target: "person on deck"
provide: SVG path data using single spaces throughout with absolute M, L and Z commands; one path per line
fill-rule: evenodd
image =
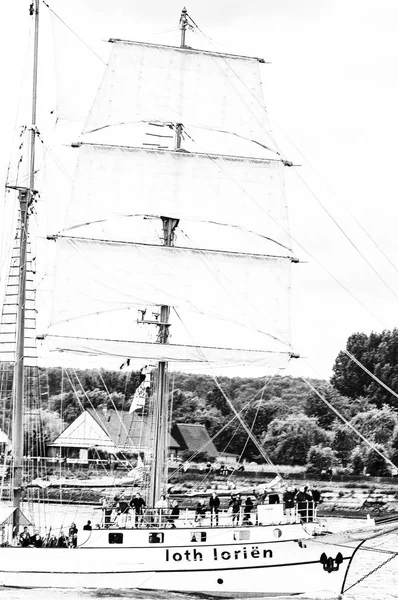
M 211 526 L 213 527 L 214 523 L 217 527 L 219 524 L 219 514 L 220 500 L 216 492 L 212 492 L 212 493 L 209 500 L 209 506 L 211 514 Z
M 254 504 L 252 499 L 251 496 L 247 496 L 247 497 L 244 504 L 243 511 L 243 524 L 252 525 L 250 518 L 252 510 L 253 510 Z
M 85 525 L 84 524 L 83 530 L 89 531 L 93 530 L 92 529 L 91 521 L 89 519 Z
M 304 486 L 301 486 L 296 494 L 295 499 L 299 516 L 302 521 L 307 522 L 308 520 L 308 512 L 309 500 L 312 501 L 312 497 L 307 494 Z
M 269 504 L 279 504 L 280 502 L 279 494 L 277 493 L 270 493 L 268 497 Z
M 67 547 L 68 543 L 67 537 L 66 536 L 62 529 L 61 528 L 57 543 L 57 547 L 62 548 L 63 548 Z
M 102 506 L 103 524 L 105 528 L 108 528 L 111 524 L 112 520 L 113 504 L 111 498 L 103 498 L 102 502 Z
M 165 495 L 161 495 L 159 500 L 156 502 L 155 507 L 157 509 L 158 521 L 158 525 L 160 526 L 164 523 L 168 510 L 168 503 Z
M 129 511 L 129 504 L 126 499 L 122 496 L 117 501 L 116 507 L 117 513 L 116 519 L 120 527 L 126 527 L 126 523 Z
M 41 548 L 43 545 L 43 540 L 38 531 L 34 531 L 36 532 L 31 536 L 29 545 L 33 546 L 37 548 Z
M 75 524 L 76 523 L 72 523 L 69 529 L 68 536 L 68 543 L 69 547 L 74 548 L 78 547 L 77 546 L 77 536 L 78 530 Z
M 232 494 L 231 499 L 229 503 L 229 507 L 231 511 L 232 519 L 232 525 L 234 526 L 238 525 L 239 520 L 239 516 L 241 503 L 241 499 L 239 493 L 238 495 Z
M 204 500 L 199 500 L 199 501 L 196 507 L 195 516 L 195 522 L 197 522 L 200 526 L 205 515 L 206 513 L 206 508 Z
M 140 493 L 136 493 L 134 497 L 130 501 L 130 506 L 134 511 L 134 523 L 136 528 L 142 524 L 144 510 L 146 506 L 145 500 L 142 497 Z
M 295 514 L 295 498 L 297 491 L 290 486 L 288 486 L 287 489 L 283 495 L 283 499 L 285 510 L 285 514 L 289 517 L 290 523 L 294 522 Z
M 172 529 L 176 527 L 175 522 L 179 517 L 180 513 L 180 509 L 177 500 L 173 500 L 170 515 L 168 516 L 168 520 L 171 525 Z
M 19 536 L 19 541 L 21 546 L 23 547 L 27 547 L 30 545 L 30 541 L 31 537 L 27 527 L 25 526 L 23 530 Z
M 304 489 L 307 496 L 308 505 L 307 514 L 307 518 L 308 522 L 312 522 L 314 517 L 314 503 L 312 491 L 307 485 Z
M 314 505 L 314 509 L 321 501 L 321 494 L 318 489 L 314 488 L 312 488 L 312 494 Z

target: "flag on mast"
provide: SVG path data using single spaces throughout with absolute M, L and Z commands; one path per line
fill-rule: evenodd
M 141 381 L 134 394 L 130 407 L 129 412 L 130 414 L 136 411 L 136 410 L 144 407 L 147 396 L 148 395 L 151 383 L 150 378 L 151 369 L 146 365 L 141 369 L 140 373 L 140 377 Z

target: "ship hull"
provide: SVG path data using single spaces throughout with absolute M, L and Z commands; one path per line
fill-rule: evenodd
M 300 525 L 254 527 L 250 529 L 216 528 L 212 529 L 180 530 L 96 530 L 76 548 L 26 548 L 12 547 L 0 548 L 0 585 L 13 587 L 48 588 L 139 589 L 199 593 L 220 596 L 273 596 L 315 592 L 324 592 L 336 595 L 341 592 L 355 548 L 343 547 L 324 542 L 319 538 L 300 539 L 294 535 L 303 532 Z M 115 539 L 121 539 L 123 535 L 122 547 L 115 547 Z M 112 546 L 104 546 L 112 538 Z

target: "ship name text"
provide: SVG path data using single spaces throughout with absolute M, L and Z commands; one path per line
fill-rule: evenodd
M 273 557 L 272 550 L 266 549 L 262 549 L 260 550 L 258 546 L 254 545 L 250 547 L 244 546 L 238 549 L 230 550 L 222 550 L 218 548 L 213 548 L 210 557 L 215 561 L 222 561 L 255 559 L 268 559 Z M 196 548 L 188 548 L 175 551 L 166 548 L 166 562 L 192 562 L 203 561 L 203 554 L 208 549 L 199 550 Z M 209 558 L 207 554 L 205 558 Z

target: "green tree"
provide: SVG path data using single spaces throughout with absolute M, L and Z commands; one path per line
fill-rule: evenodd
M 332 442 L 332 448 L 336 455 L 336 456 L 343 466 L 347 466 L 350 460 L 350 457 L 353 450 L 358 443 L 358 438 L 352 430 L 351 428 L 341 422 L 334 424 L 333 431 L 334 434 Z
M 116 392 L 108 394 L 102 390 L 96 389 L 87 392 L 79 391 L 75 393 L 71 391 L 51 397 L 51 409 L 58 412 L 62 419 L 69 423 L 73 421 L 85 410 L 92 409 L 96 409 L 101 406 L 106 407 L 110 409 L 123 410 L 125 401 L 124 395 Z
M 397 427 L 394 432 L 392 438 L 390 448 L 390 457 L 389 455 L 390 460 L 394 463 L 398 470 L 398 427 Z
M 351 354 L 374 375 L 394 391 L 398 393 L 398 328 L 391 331 L 385 330 L 380 333 L 372 332 L 369 336 L 363 333 L 355 333 L 348 338 L 345 349 Z M 380 408 L 384 403 L 398 408 L 397 399 L 369 375 L 344 352 L 339 352 L 333 367 L 332 385 L 342 394 L 354 399 L 363 396 L 367 397 Z
M 367 439 L 371 441 L 385 445 L 389 443 L 398 424 L 398 420 L 397 413 L 387 406 L 383 406 L 381 409 L 373 408 L 365 412 L 361 412 L 349 422 Z
M 359 445 L 357 445 L 353 450 L 351 454 L 349 462 L 349 466 L 350 470 L 353 474 L 358 476 L 363 474 L 365 468 L 366 454 L 366 450 Z
M 324 469 L 326 470 L 330 469 L 334 466 L 338 465 L 339 462 L 337 458 L 335 453 L 331 447 L 325 446 L 318 445 L 311 447 L 307 455 L 307 470 L 315 473 L 320 474 Z
M 207 393 L 206 399 L 208 404 L 219 410 L 221 414 L 225 416 L 231 414 L 231 409 L 224 395 L 219 387 L 214 387 L 212 391 Z
M 315 418 L 302 414 L 290 416 L 284 419 L 274 419 L 269 426 L 264 441 L 264 446 L 266 450 L 270 454 L 273 461 L 280 464 L 297 465 L 302 465 L 306 464 L 308 452 L 312 446 L 320 444 L 326 446 L 330 446 L 331 435 L 319 427 Z
M 338 417 L 334 411 L 322 399 L 316 392 L 311 391 L 308 396 L 305 407 L 305 411 L 308 416 L 317 418 L 317 421 L 320 427 L 324 429 L 331 429 L 334 422 Z M 320 395 L 336 409 L 341 414 L 345 415 L 347 408 L 349 405 L 349 399 L 341 395 L 330 384 L 324 384 L 316 388 Z
M 53 441 L 65 428 L 65 423 L 60 417 L 58 413 L 47 410 L 34 409 L 24 413 L 24 454 L 32 456 L 46 456 L 46 445 Z
M 366 471 L 369 475 L 374 476 L 391 476 L 391 470 L 389 466 L 383 457 L 379 453 L 372 449 L 367 453 L 365 463 Z M 375 444 L 376 447 L 382 454 L 387 455 L 387 450 L 384 445 L 379 444 Z

